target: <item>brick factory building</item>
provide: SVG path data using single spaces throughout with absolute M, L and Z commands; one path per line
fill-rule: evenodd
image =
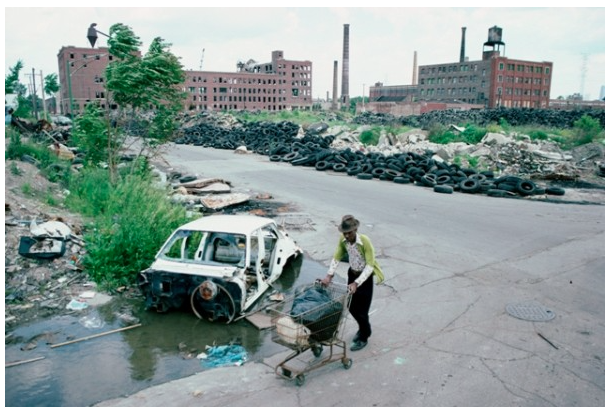
M 386 112 L 403 112 L 410 115 L 420 107 L 419 113 L 446 105 L 445 109 L 461 107 L 461 109 L 506 107 L 513 108 L 549 108 L 553 66 L 552 62 L 537 62 L 506 58 L 501 51 L 505 45 L 502 39 L 502 29 L 495 26 L 489 29 L 488 40 L 483 46 L 482 60 L 470 61 L 464 56 L 465 28 L 462 28 L 462 44 L 459 62 L 425 65 L 416 68 L 419 80 L 414 79 L 414 85 L 392 86 L 385 86 L 378 84 L 370 88 L 370 103 L 366 110 Z
M 106 106 L 105 71 L 106 66 L 114 60 L 107 48 L 79 48 L 72 46 L 61 47 L 58 55 L 59 81 L 60 85 L 59 108 L 62 114 L 75 114 L 82 113 L 87 103 L 94 102 L 99 102 L 102 106 Z
M 308 61 L 285 60 L 283 51 L 272 51 L 271 62 L 260 64 L 251 60 L 247 62 L 238 62 L 236 72 L 185 71 L 185 81 L 181 88 L 188 95 L 184 102 L 184 110 L 204 110 L 211 111 L 234 110 L 266 110 L 271 111 L 294 110 L 309 110 L 312 106 L 312 63 Z M 105 87 L 105 68 L 113 59 L 106 48 L 79 48 L 68 46 L 61 49 L 58 55 L 60 90 L 60 109 L 63 114 L 82 113 L 87 103 L 97 101 L 103 108 L 108 104 Z M 72 104 L 73 111 L 69 110 Z
M 237 62 L 237 72 L 186 71 L 185 90 L 188 95 L 185 105 L 185 110 L 260 110 L 275 111 L 312 109 L 312 63 L 308 61 L 285 60 L 283 51 L 273 51 L 271 62 L 259 64 L 251 60 L 247 62 Z

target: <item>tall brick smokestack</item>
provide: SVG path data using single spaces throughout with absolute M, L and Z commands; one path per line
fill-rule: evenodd
M 459 62 L 462 63 L 465 61 L 465 37 L 466 27 L 462 27 L 462 37 L 461 41 L 460 58 Z
M 342 106 L 349 106 L 349 24 L 344 24 L 343 54 L 342 71 L 341 101 Z
M 418 72 L 417 65 L 417 51 L 414 52 L 413 64 L 412 83 L 412 85 L 417 85 L 417 70 Z
M 338 108 L 337 100 L 338 78 L 338 61 L 334 60 L 333 75 L 333 82 L 332 103 L 332 110 L 336 111 Z

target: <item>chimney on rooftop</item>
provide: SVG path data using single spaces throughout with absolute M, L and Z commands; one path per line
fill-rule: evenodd
M 465 37 L 466 27 L 462 27 L 462 37 L 461 41 L 460 58 L 459 62 L 461 63 L 465 62 Z

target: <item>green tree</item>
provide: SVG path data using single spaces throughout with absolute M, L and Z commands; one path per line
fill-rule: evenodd
M 60 88 L 59 87 L 58 78 L 57 74 L 53 73 L 53 74 L 46 75 L 44 79 L 44 90 L 45 94 L 51 96 L 58 92 Z
M 154 151 L 158 144 L 166 142 L 177 128 L 173 120 L 180 109 L 184 94 L 179 87 L 184 81 L 184 72 L 178 58 L 169 51 L 170 45 L 158 37 L 153 40 L 146 54 L 142 56 L 139 50 L 141 42 L 131 28 L 121 23 L 117 23 L 110 27 L 108 43 L 110 52 L 116 59 L 108 65 L 105 72 L 108 99 L 122 108 L 111 119 L 109 109 L 106 115 L 108 165 L 112 182 L 116 175 L 116 163 L 118 152 L 123 146 L 126 135 L 121 133 L 119 125 L 136 124 L 143 127 L 140 135 L 141 153 Z M 142 117 L 142 111 L 155 110 L 154 117 Z M 91 150 L 99 150 L 98 146 Z
M 14 66 L 9 68 L 9 74 L 5 76 L 5 94 L 18 94 L 20 90 L 22 91 L 25 89 L 19 87 L 19 78 L 20 72 L 23 68 L 23 62 L 19 59 Z

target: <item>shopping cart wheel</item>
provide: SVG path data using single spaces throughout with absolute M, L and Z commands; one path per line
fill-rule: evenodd
M 304 384 L 305 380 L 305 376 L 303 374 L 299 374 L 298 376 L 297 374 L 295 381 L 297 386 L 302 386 Z
M 313 345 L 311 348 L 311 349 L 313 353 L 316 358 L 320 356 L 322 352 L 323 348 L 322 345 Z
M 352 359 L 350 358 L 343 358 L 342 361 L 342 363 L 345 369 L 347 369 L 351 368 L 352 364 Z

